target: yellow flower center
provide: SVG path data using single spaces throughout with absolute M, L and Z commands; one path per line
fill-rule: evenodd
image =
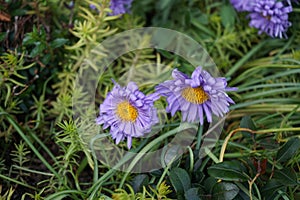
M 117 106 L 116 112 L 117 114 L 122 120 L 127 121 L 134 122 L 138 116 L 138 112 L 136 108 L 131 105 L 128 101 L 124 101 L 120 103 Z
M 208 94 L 200 87 L 192 88 L 193 87 L 188 87 L 184 89 L 181 94 L 187 101 L 196 104 L 201 104 L 208 100 L 209 98 Z

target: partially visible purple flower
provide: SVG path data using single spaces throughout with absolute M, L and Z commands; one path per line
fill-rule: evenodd
M 129 12 L 132 2 L 132 0 L 111 0 L 110 3 L 110 8 L 112 11 L 111 15 L 117 15 L 127 13 Z
M 108 14 L 113 16 L 115 15 L 119 15 L 121 14 L 128 13 L 130 11 L 131 5 L 133 0 L 110 0 L 110 8 L 112 11 L 112 13 Z M 90 9 L 98 11 L 95 5 L 91 4 L 89 5 Z
M 252 11 L 255 3 L 255 0 L 230 0 L 230 2 L 235 9 L 240 12 L 245 11 Z
M 111 92 L 108 93 L 106 98 L 100 106 L 100 114 L 96 121 L 97 124 L 103 124 L 103 129 L 110 127 L 110 133 L 115 140 L 117 145 L 121 141 L 123 141 L 126 137 L 127 141 L 127 146 L 130 150 L 132 143 L 132 137 L 141 137 L 150 132 L 152 126 L 158 122 L 157 112 L 152 103 L 160 97 L 157 93 L 151 94 L 147 96 L 140 91 L 137 86 L 134 82 L 130 82 L 126 87 L 122 87 L 116 83 Z
M 259 29 L 259 34 L 263 33 L 264 32 L 268 34 L 269 36 L 282 38 L 283 36 L 286 37 L 286 33 L 287 29 L 291 26 L 291 22 L 288 21 L 288 13 L 292 12 L 292 8 L 290 5 L 284 6 L 285 5 L 281 2 L 274 0 L 256 0 L 256 2 L 253 9 L 249 15 L 250 19 L 249 27 L 254 27 L 258 29 Z
M 95 5 L 93 4 L 91 4 L 89 5 L 90 9 L 95 10 L 97 9 Z
M 201 121 L 200 122 L 202 125 L 204 121 L 204 113 L 206 116 L 208 122 L 212 122 L 212 115 L 214 114 L 220 117 L 229 111 L 229 105 L 235 103 L 226 93 L 226 91 L 231 91 L 237 88 L 233 88 L 227 87 L 227 83 L 226 79 L 221 77 L 215 78 L 211 76 L 208 72 L 202 69 L 202 67 L 197 67 L 192 74 L 191 79 L 185 74 L 177 70 L 178 69 L 173 70 L 172 75 L 174 80 L 169 80 L 164 82 L 160 84 L 156 87 L 156 91 L 163 96 L 167 97 L 168 107 L 167 105 L 166 111 L 171 113 L 172 117 L 175 113 L 175 112 L 180 110 L 182 115 L 182 121 L 193 122 Z

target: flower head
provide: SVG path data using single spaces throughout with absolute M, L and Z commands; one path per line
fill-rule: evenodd
M 112 10 L 112 14 L 110 15 L 116 15 L 123 14 L 129 12 L 129 10 L 131 6 L 132 0 L 111 0 L 110 3 L 110 9 Z
M 166 107 L 167 112 L 171 112 L 172 117 L 176 111 L 180 110 L 182 114 L 182 121 L 193 122 L 200 121 L 201 124 L 203 124 L 205 114 L 208 122 L 212 122 L 212 113 L 220 117 L 229 111 L 229 107 L 230 103 L 234 105 L 234 101 L 226 94 L 226 91 L 231 91 L 236 89 L 227 87 L 227 83 L 225 79 L 220 77 L 216 78 L 212 77 L 208 72 L 202 69 L 202 67 L 197 67 L 192 74 L 191 79 L 185 74 L 175 69 L 172 73 L 174 80 L 169 80 L 164 82 L 160 84 L 156 87 L 156 91 L 163 96 L 167 97 L 168 106 Z
M 255 0 L 230 0 L 230 2 L 235 9 L 240 12 L 243 11 L 252 11 L 252 10 L 254 6 Z
M 116 83 L 115 84 L 111 92 L 109 92 L 105 100 L 100 106 L 100 114 L 96 121 L 97 124 L 103 124 L 104 129 L 110 127 L 110 133 L 113 139 L 115 139 L 117 144 L 127 138 L 127 145 L 130 150 L 132 142 L 132 137 L 141 137 L 150 132 L 152 125 L 158 122 L 157 112 L 152 103 L 160 97 L 155 93 L 147 96 L 140 91 L 139 91 L 137 86 L 134 82 L 130 82 L 126 87 L 122 87 Z
M 285 6 L 282 1 L 270 0 L 256 0 L 256 2 L 253 9 L 249 15 L 250 19 L 249 27 L 250 26 L 259 29 L 259 33 L 260 35 L 263 31 L 272 37 L 278 37 L 282 38 L 284 35 L 286 38 L 286 32 L 289 26 L 291 26 L 291 22 L 288 21 L 288 13 L 292 12 L 292 6 L 290 5 Z

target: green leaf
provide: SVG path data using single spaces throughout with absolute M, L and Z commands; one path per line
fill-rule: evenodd
M 212 196 L 213 194 L 213 200 L 215 199 L 220 200 L 222 199 L 227 200 L 231 200 L 235 198 L 239 192 L 239 189 L 235 184 L 231 183 L 222 182 L 218 183 L 214 186 Z
M 172 184 L 177 193 L 182 194 L 188 190 L 191 186 L 191 182 L 190 178 L 188 174 L 184 169 L 180 168 L 173 168 L 170 172 L 170 173 L 169 177 Z
M 26 15 L 27 11 L 28 10 L 22 9 L 16 9 L 11 12 L 10 13 L 10 14 L 12 17 L 17 16 L 21 16 Z
M 282 183 L 277 180 L 273 179 L 272 179 L 268 181 L 263 188 L 262 187 L 261 193 L 267 200 L 272 199 L 272 200 L 274 199 L 274 195 L 275 195 L 277 191 L 285 187 Z
M 25 35 L 25 39 L 24 37 L 22 44 L 25 45 L 30 45 L 35 43 L 36 41 L 33 36 L 33 33 L 28 33 Z
M 134 189 L 135 193 L 142 191 L 143 186 L 145 186 L 149 184 L 149 177 L 145 174 L 142 174 L 135 176 L 132 182 L 132 188 Z
M 189 191 L 188 189 L 184 195 L 186 200 L 201 200 L 199 196 L 200 195 L 198 191 L 200 189 L 196 188 L 190 188 Z
M 288 169 L 289 168 L 283 168 L 285 169 L 277 170 L 274 172 L 274 179 L 275 179 L 282 183 L 283 185 L 290 186 L 298 185 L 297 176 L 297 175 L 293 169 L 292 168 Z
M 284 162 L 290 160 L 295 154 L 299 149 L 300 147 L 300 139 L 296 137 L 294 138 L 292 138 L 281 147 L 277 153 L 277 154 L 276 158 L 278 162 Z
M 0 42 L 4 40 L 6 37 L 7 33 L 5 32 L 1 32 L 0 35 Z
M 256 127 L 253 121 L 250 116 L 244 116 L 241 121 L 240 123 L 240 127 L 243 128 L 247 128 L 252 130 L 256 130 Z M 244 131 L 242 131 L 243 136 L 246 137 L 251 137 L 252 134 L 248 132 Z
M 51 59 L 51 54 L 45 54 L 42 58 L 41 60 L 43 64 L 47 65 L 50 61 Z
M 32 50 L 30 54 L 30 58 L 31 56 L 32 58 L 38 56 L 40 54 L 42 54 L 44 49 L 46 49 L 46 45 L 42 43 L 38 43 Z
M 204 182 L 204 186 L 205 190 L 209 193 L 212 193 L 214 185 L 218 182 L 217 181 L 216 179 L 212 177 L 208 177 Z
M 158 178 L 162 176 L 163 172 L 161 169 L 157 169 L 155 170 L 150 172 L 150 175 L 155 177 L 159 177 Z
M 4 105 L 7 106 L 8 104 L 9 98 L 11 94 L 11 88 L 9 84 L 5 84 L 6 88 L 7 88 L 7 92 L 5 93 L 7 93 L 5 99 Z
M 233 27 L 235 22 L 235 12 L 232 6 L 230 5 L 226 5 L 222 6 L 220 13 L 222 25 L 225 27 L 230 26 L 228 27 Z
M 54 49 L 55 48 L 61 47 L 63 45 L 68 41 L 68 39 L 62 38 L 58 38 L 50 42 L 50 47 Z
M 208 168 L 208 171 L 209 175 L 217 179 L 220 179 L 228 181 L 247 181 L 249 177 L 243 172 L 243 166 L 237 161 L 223 161 L 225 162 L 218 163 Z

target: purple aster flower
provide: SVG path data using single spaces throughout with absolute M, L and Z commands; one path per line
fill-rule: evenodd
M 235 9 L 240 12 L 243 11 L 252 11 L 255 3 L 255 0 L 230 0 L 230 2 Z
M 97 10 L 96 6 L 93 4 L 91 4 L 89 5 L 90 9 L 95 10 Z
M 263 32 L 267 33 L 269 36 L 282 38 L 283 36 L 286 37 L 286 32 L 289 26 L 291 26 L 291 22 L 288 21 L 288 13 L 292 12 L 292 8 L 290 5 L 286 6 L 281 2 L 277 2 L 276 0 L 256 0 L 256 2 L 252 12 L 249 14 L 250 20 L 249 26 L 259 29 L 259 35 Z
M 220 117 L 229 111 L 229 107 L 230 103 L 234 105 L 234 101 L 226 94 L 226 91 L 232 91 L 237 89 L 227 87 L 227 83 L 225 79 L 220 77 L 216 78 L 212 77 L 208 72 L 202 69 L 202 67 L 197 67 L 192 74 L 191 79 L 185 74 L 175 69 L 172 73 L 174 80 L 169 80 L 164 82 L 160 84 L 156 87 L 156 91 L 163 96 L 167 97 L 168 107 L 167 105 L 166 111 L 171 113 L 172 117 L 176 111 L 181 110 L 182 116 L 182 121 L 195 122 L 200 120 L 200 123 L 203 124 L 205 114 L 208 122 L 212 122 L 212 113 Z
M 103 124 L 103 129 L 110 127 L 110 133 L 115 140 L 117 144 L 127 138 L 127 145 L 130 150 L 132 142 L 132 137 L 141 137 L 150 132 L 152 125 L 158 122 L 157 112 L 152 103 L 160 97 L 157 93 L 151 94 L 147 96 L 140 91 L 139 91 L 137 86 L 134 82 L 130 82 L 126 87 L 122 87 L 116 83 L 115 84 L 111 92 L 109 92 L 105 100 L 100 106 L 100 114 L 96 121 L 97 124 Z
M 123 14 L 129 12 L 129 10 L 131 6 L 132 0 L 111 0 L 110 3 L 110 9 L 112 10 L 112 14 L 110 15 L 116 15 Z

